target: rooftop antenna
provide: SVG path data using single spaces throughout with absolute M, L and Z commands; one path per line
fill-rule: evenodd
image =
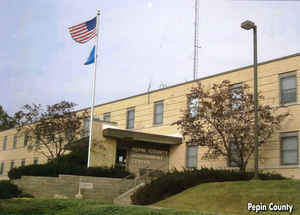
M 194 58 L 193 75 L 193 79 L 195 80 L 197 79 L 198 69 L 198 49 L 202 47 L 198 45 L 198 30 L 199 12 L 199 4 L 198 0 L 195 0 L 195 20 L 194 25 L 195 23 L 194 36 Z
M 162 82 L 161 81 L 160 88 L 160 89 L 168 87 L 167 86 L 167 84 L 166 84 Z
M 148 104 L 150 104 L 150 91 L 152 83 L 152 79 L 151 79 L 148 85 L 147 92 Z

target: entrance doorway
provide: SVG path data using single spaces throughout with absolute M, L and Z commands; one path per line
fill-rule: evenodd
M 116 161 L 116 166 L 122 167 L 125 168 L 127 167 L 127 162 L 128 158 L 127 160 L 128 153 L 127 149 L 119 148 L 117 148 Z

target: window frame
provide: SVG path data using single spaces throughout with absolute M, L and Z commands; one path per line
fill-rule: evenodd
M 128 108 L 126 114 L 126 129 L 134 129 L 135 125 L 134 126 L 135 122 L 135 107 L 130 107 L 132 108 Z M 133 119 L 129 119 L 129 114 L 132 110 L 133 114 Z M 132 125 L 133 123 L 132 127 L 129 127 L 129 120 L 132 120 L 133 121 Z
M 7 136 L 4 136 L 3 138 L 2 147 L 2 151 L 6 151 L 7 149 L 7 138 L 8 140 Z
M 153 125 L 159 125 L 163 124 L 164 118 L 164 102 L 163 100 L 159 100 L 161 101 L 154 102 L 153 117 Z M 161 122 L 158 122 L 156 121 L 156 117 L 158 113 L 157 112 L 157 105 L 162 105 L 162 113 L 159 113 L 160 116 L 161 114 Z
M 16 161 L 12 160 L 10 162 L 10 170 L 14 168 L 15 164 L 15 162 Z
M 281 105 L 285 105 L 294 104 L 298 102 L 297 94 L 298 90 L 297 83 L 297 71 L 290 71 L 288 72 L 279 74 L 279 104 Z M 296 87 L 295 85 L 296 94 L 295 101 L 289 102 L 287 102 L 283 103 L 283 98 L 282 100 L 283 95 L 282 90 L 282 82 L 281 80 L 285 78 L 289 78 L 290 77 L 295 77 L 296 81 Z
M 29 136 L 30 135 L 26 132 L 24 136 L 24 146 L 25 148 L 28 144 Z
M 64 134 L 65 132 L 65 137 L 66 141 L 70 142 L 71 141 L 73 140 L 74 134 L 74 130 L 73 132 L 72 128 L 66 128 Z
M 230 168 L 238 168 L 240 167 L 238 163 L 232 161 L 234 160 L 231 159 L 232 155 L 232 149 L 233 151 L 232 146 L 232 145 L 236 145 L 233 143 L 229 143 L 229 151 L 230 149 L 229 154 L 227 161 L 227 166 Z M 241 159 L 239 152 L 240 151 L 237 151 L 237 155 L 240 157 L 240 161 Z M 234 164 L 236 165 L 231 165 Z
M 14 135 L 13 138 L 13 144 L 12 148 L 15 149 L 16 149 L 17 143 L 17 135 Z
M 26 164 L 26 159 L 22 159 L 21 162 L 21 166 L 25 166 Z
M 280 133 L 280 165 L 284 166 L 295 165 L 299 165 L 299 136 L 298 131 L 294 131 L 292 132 L 284 132 Z M 297 139 L 297 149 L 295 150 L 284 150 L 287 151 L 296 151 L 297 153 L 297 161 L 294 163 L 285 163 L 283 159 L 283 152 L 284 154 L 283 147 L 283 140 L 284 138 L 288 138 L 289 137 L 296 137 Z
M 194 118 L 197 117 L 198 113 L 199 103 L 199 101 L 198 97 L 194 96 L 193 96 L 190 94 L 188 94 L 187 97 L 187 104 L 189 115 L 190 118 Z M 193 113 L 190 111 L 192 110 L 191 107 L 191 101 L 195 99 L 196 100 L 198 100 L 198 102 L 197 107 L 196 105 L 197 110 L 195 114 L 194 116 Z
M 234 90 L 239 89 L 240 89 L 241 95 L 242 98 L 244 95 L 242 83 L 237 83 L 235 84 L 230 85 L 230 90 L 232 95 L 231 95 L 230 101 L 230 105 L 232 110 L 236 110 L 243 104 L 238 105 L 240 106 L 234 107 L 233 98 L 232 96 L 234 91 Z
M 33 160 L 33 164 L 36 165 L 38 164 L 38 159 L 39 161 L 38 157 L 34 157 Z
M 90 123 L 90 119 L 83 119 L 83 124 L 82 133 L 82 137 L 85 137 L 89 136 L 89 131 Z M 87 128 L 86 125 L 86 121 L 87 123 Z
M 198 168 L 198 153 L 199 149 L 198 145 L 187 145 L 186 148 L 186 160 L 185 158 L 186 162 L 185 162 L 186 164 L 186 168 Z M 194 158 L 196 161 L 196 165 L 194 166 L 189 166 L 189 164 L 188 160 L 190 157 L 188 148 L 193 148 L 191 147 L 196 147 L 196 156 L 195 154 Z
M 4 174 L 5 164 L 3 160 L 0 165 L 0 175 L 3 175 Z
M 111 112 L 107 112 L 103 114 L 103 121 L 105 121 L 110 122 L 111 120 Z M 105 118 L 109 118 L 109 120 L 105 120 Z
M 39 135 L 37 135 L 35 139 L 35 144 L 38 145 L 41 143 L 41 136 Z

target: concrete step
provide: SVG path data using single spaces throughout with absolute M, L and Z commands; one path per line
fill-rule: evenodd
M 133 204 L 132 203 L 130 196 L 138 189 L 146 184 L 143 182 L 139 184 L 130 189 L 119 196 L 113 200 L 114 205 L 115 204 L 129 205 Z

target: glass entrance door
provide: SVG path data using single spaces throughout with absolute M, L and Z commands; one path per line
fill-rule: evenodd
M 125 168 L 127 167 L 127 158 L 128 154 L 127 149 L 117 149 L 116 160 L 116 166 L 122 167 Z

